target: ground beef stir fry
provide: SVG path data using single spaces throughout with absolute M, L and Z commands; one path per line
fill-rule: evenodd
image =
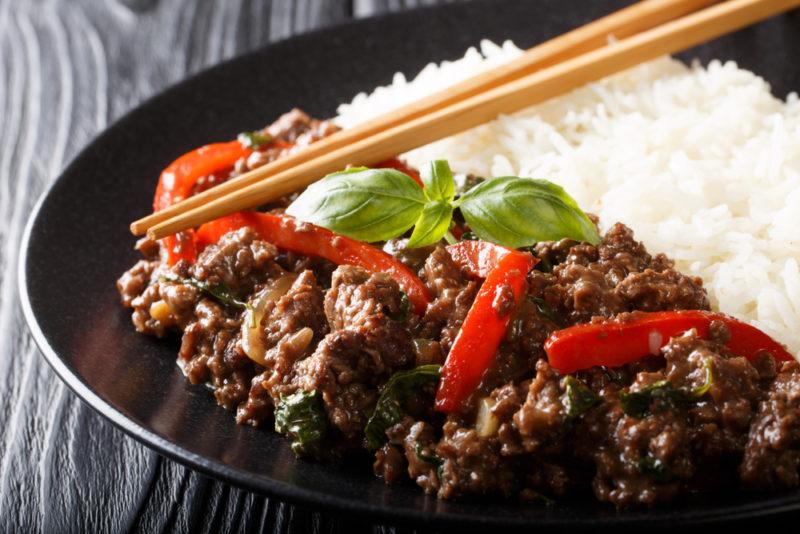
M 374 472 L 390 483 L 409 481 L 444 499 L 495 496 L 531 500 L 579 495 L 592 491 L 596 498 L 620 506 L 666 502 L 692 491 L 708 491 L 733 485 L 765 491 L 800 485 L 800 364 L 776 361 L 767 352 L 749 360 L 726 346 L 731 333 L 725 322 L 714 321 L 705 337 L 693 329 L 674 337 L 651 355 L 620 367 L 594 367 L 563 376 L 549 364 L 543 344 L 554 331 L 610 318 L 625 323 L 643 312 L 710 309 L 702 280 L 676 272 L 669 257 L 649 253 L 624 224 L 613 224 L 596 246 L 569 240 L 537 243 L 531 250 L 540 262 L 527 274 L 527 291 L 519 306 L 506 307 L 499 292 L 495 308 L 513 314 L 493 362 L 462 409 L 445 415 L 434 410 L 434 384 L 413 376 L 413 369 L 444 363 L 482 284 L 460 268 L 442 244 L 411 250 L 399 238 L 383 247 L 419 275 L 431 298 L 423 314 L 411 313 L 407 296 L 392 276 L 351 265 L 339 265 L 280 249 L 249 228 L 236 229 L 202 250 L 194 262 L 180 261 L 170 267 L 159 257 L 157 244 L 144 240 L 137 245 L 144 258 L 119 278 L 118 288 L 138 332 L 154 336 L 181 335 L 179 363 L 192 384 L 211 384 L 218 404 L 234 412 L 238 423 L 278 427 L 295 440 L 296 452 L 328 459 L 372 454 Z M 198 181 L 195 191 L 206 189 L 335 131 L 335 127 L 294 109 L 264 131 L 280 142 L 255 151 L 228 171 Z M 400 412 L 376 437 L 365 434 L 390 379 L 410 390 L 393 404 Z M 281 214 L 285 202 L 265 208 Z M 313 421 L 316 427 L 297 425 L 297 421 Z

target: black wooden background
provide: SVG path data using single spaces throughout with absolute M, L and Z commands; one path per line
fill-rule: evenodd
M 308 30 L 352 19 L 444 1 L 433 0 L 0 0 L 0 532 L 120 532 L 124 531 L 277 532 L 404 532 L 408 530 L 370 525 L 356 518 L 340 518 L 296 507 L 217 482 L 162 457 L 122 433 L 77 399 L 59 380 L 32 343 L 19 308 L 16 269 L 20 234 L 34 202 L 71 158 L 105 126 L 150 95 L 196 71 L 247 50 Z

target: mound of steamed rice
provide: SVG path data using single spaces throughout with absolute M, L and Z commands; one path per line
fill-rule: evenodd
M 785 102 L 773 97 L 766 81 L 730 62 L 688 66 L 670 58 L 661 58 L 521 112 L 407 153 L 407 160 L 417 166 L 431 159 L 448 159 L 456 172 L 489 176 L 511 175 L 541 177 L 563 185 L 585 210 L 598 214 L 603 226 L 620 220 L 632 228 L 651 251 L 663 251 L 675 259 L 680 270 L 703 277 L 714 308 L 748 321 L 785 343 L 794 354 L 800 354 L 800 102 L 794 93 Z M 337 122 L 345 128 L 515 57 L 521 51 L 508 41 L 501 47 L 484 40 L 479 51 L 471 48 L 461 60 L 426 66 L 411 82 L 398 73 L 390 86 L 377 88 L 371 95 L 359 94 L 351 103 L 340 106 Z

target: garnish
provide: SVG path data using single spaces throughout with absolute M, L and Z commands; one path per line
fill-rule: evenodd
M 274 412 L 275 422 L 275 430 L 288 436 L 292 439 L 291 450 L 298 456 L 313 454 L 317 445 L 324 437 L 327 431 L 327 419 L 320 402 L 320 398 L 316 390 L 310 392 L 302 390 L 298 391 L 288 396 L 281 395 L 280 400 Z
M 600 243 L 600 239 L 594 224 L 571 197 L 561 187 L 546 180 L 510 176 L 490 179 L 475 186 L 458 199 L 458 207 L 472 231 L 482 239 L 514 248 L 530 246 L 537 242 L 570 238 L 592 244 Z
M 563 402 L 568 418 L 573 419 L 579 417 L 602 402 L 600 397 L 593 391 L 582 381 L 569 374 L 564 380 L 564 384 L 566 389 L 566 397 Z
M 270 135 L 261 131 L 252 131 L 250 132 L 242 132 L 237 136 L 237 140 L 241 143 L 243 147 L 248 148 L 256 149 L 273 142 L 273 137 Z
M 287 209 L 287 213 L 300 219 L 329 229 L 339 234 L 369 242 L 382 241 L 399 236 L 414 227 L 408 246 L 414 248 L 436 243 L 448 233 L 455 209 L 459 209 L 474 234 L 480 239 L 513 248 L 529 246 L 539 241 L 569 238 L 596 244 L 600 239 L 594 224 L 562 188 L 545 180 L 514 177 L 495 178 L 478 184 L 456 199 L 453 175 L 447 161 L 435 160 L 423 167 L 420 172 L 425 186 L 422 190 L 411 177 L 395 169 L 376 169 L 356 168 L 332 174 L 312 185 Z
M 414 452 L 417 459 L 422 462 L 430 465 L 436 469 L 437 477 L 441 482 L 443 479 L 443 474 L 444 460 L 433 452 L 429 454 L 425 454 L 425 448 L 418 440 L 415 444 Z
M 382 390 L 372 415 L 369 419 L 364 430 L 368 445 L 373 449 L 377 449 L 387 440 L 386 431 L 393 426 L 401 421 L 405 413 L 403 406 L 406 400 L 413 395 L 418 395 L 422 389 L 433 385 L 439 380 L 441 368 L 439 365 L 432 364 L 422 366 L 406 371 L 397 372 L 390 377 Z
M 400 290 L 400 301 L 397 312 L 387 312 L 386 315 L 391 319 L 395 321 L 402 322 L 407 320 L 411 315 L 411 304 L 407 294 Z
M 173 273 L 165 273 L 160 276 L 160 280 L 174 283 L 193 286 L 204 293 L 214 298 L 224 305 L 249 311 L 251 318 L 255 317 L 252 307 L 249 303 L 238 300 L 228 288 L 223 285 L 212 285 L 207 282 L 194 278 L 183 278 Z
M 422 189 L 407 175 L 395 169 L 378 169 L 352 168 L 329 175 L 308 187 L 287 209 L 287 213 L 299 219 L 328 229 L 338 234 L 368 242 L 384 241 L 401 235 L 411 228 L 420 216 L 427 201 Z
M 441 466 L 445 462 L 434 453 L 429 454 L 425 454 L 425 447 L 419 442 L 415 442 L 415 455 L 417 459 L 425 463 L 427 463 L 435 467 Z
M 662 380 L 647 386 L 637 392 L 621 392 L 619 398 L 623 412 L 632 417 L 642 418 L 651 413 L 677 408 L 684 408 L 697 401 L 708 392 L 713 384 L 713 376 L 711 360 L 707 359 L 704 363 L 706 375 L 705 381 L 701 386 L 688 390 L 681 388 L 677 388 L 667 380 Z

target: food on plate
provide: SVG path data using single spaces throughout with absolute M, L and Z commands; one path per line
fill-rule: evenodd
M 797 343 L 786 338 L 790 315 L 761 329 L 759 310 L 720 307 L 729 281 L 714 274 L 712 296 L 703 277 L 712 263 L 736 269 L 740 258 L 711 243 L 689 255 L 680 246 L 681 262 L 643 245 L 620 213 L 646 228 L 652 242 L 670 245 L 669 213 L 637 213 L 635 205 L 648 206 L 637 172 L 670 159 L 675 139 L 654 140 L 657 121 L 670 122 L 646 98 L 655 78 L 662 84 L 662 99 L 713 76 L 735 77 L 744 86 L 757 83 L 732 67 L 686 68 L 659 61 L 437 144 L 448 160 L 430 156 L 431 146 L 370 168 L 352 167 L 327 176 L 305 190 L 253 211 L 236 213 L 159 241 L 140 240 L 137 247 L 144 257 L 118 280 L 118 289 L 139 333 L 160 336 L 180 334 L 179 364 L 192 384 L 210 384 L 218 404 L 234 412 L 238 423 L 270 427 L 287 436 L 296 455 L 328 462 L 371 454 L 374 472 L 391 484 L 409 480 L 441 498 L 501 497 L 544 501 L 592 492 L 597 499 L 621 506 L 669 502 L 692 492 L 737 487 L 771 491 L 800 486 L 800 365 L 795 359 Z M 293 109 L 265 129 L 191 151 L 167 167 L 159 179 L 153 206 L 156 211 L 329 135 L 340 127 Z M 605 160 L 597 172 L 603 193 L 561 178 L 583 161 Z M 402 87 L 412 95 L 444 83 L 450 65 L 426 70 L 411 85 L 400 79 L 385 94 Z M 381 106 L 381 91 L 341 109 L 338 124 L 351 125 Z M 499 50 L 486 45 L 486 58 L 470 54 L 455 65 L 471 73 L 515 53 L 511 45 Z M 656 160 L 630 170 L 637 179 L 607 175 L 623 169 L 611 159 L 647 156 Z M 597 155 L 601 132 L 635 146 Z M 551 121 L 574 130 L 565 135 L 545 126 L 542 119 L 566 106 L 574 111 Z M 685 184 L 688 207 L 704 213 L 703 195 Z M 699 100 L 755 98 L 710 89 Z M 459 143 L 494 154 L 488 160 L 454 145 Z M 669 185 L 657 184 L 666 204 L 674 203 Z M 696 170 L 695 190 L 715 167 Z M 662 135 L 668 137 L 692 127 L 683 122 Z M 760 176 L 759 189 L 780 177 Z M 686 156 L 668 165 L 689 167 Z M 773 257 L 791 267 L 779 249 Z M 771 271 L 761 279 L 775 287 Z M 713 231 L 726 232 L 724 219 Z M 551 143 L 559 155 L 545 153 Z

